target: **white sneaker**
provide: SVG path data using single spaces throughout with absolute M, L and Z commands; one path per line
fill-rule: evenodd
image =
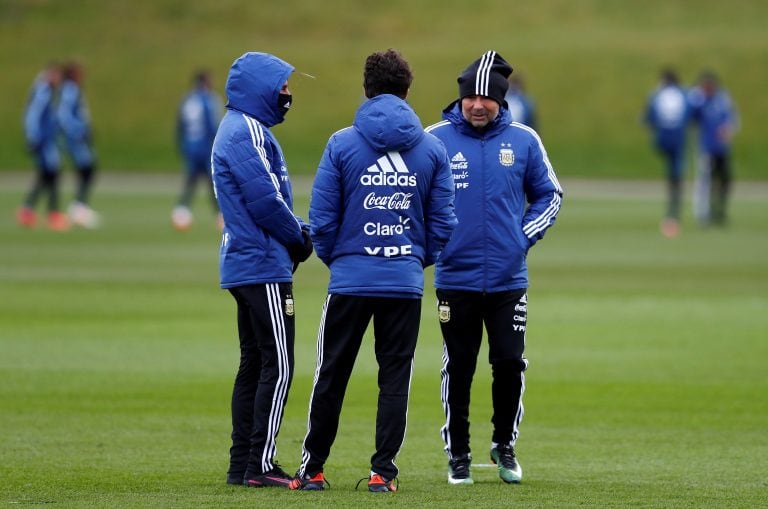
M 68 208 L 68 214 L 72 224 L 89 229 L 94 229 L 99 227 L 100 223 L 100 215 L 84 203 L 75 201 L 70 204 Z
M 174 228 L 179 231 L 186 231 L 190 229 L 193 221 L 193 215 L 191 211 L 188 207 L 182 206 L 181 205 L 174 208 L 172 214 L 172 223 Z
M 472 485 L 474 482 L 471 476 L 471 458 L 468 454 L 463 456 L 449 461 L 448 483 L 452 485 Z
M 522 479 L 522 470 L 517 460 L 515 452 L 512 446 L 505 444 L 500 444 L 490 450 L 490 454 L 491 460 L 497 465 L 499 476 L 505 483 L 520 483 Z

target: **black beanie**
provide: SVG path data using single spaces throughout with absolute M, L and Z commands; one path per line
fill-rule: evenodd
M 503 105 L 508 86 L 508 78 L 512 71 L 512 67 L 499 55 L 494 51 L 488 51 L 467 67 L 461 74 L 458 79 L 460 99 L 472 95 L 486 96 Z

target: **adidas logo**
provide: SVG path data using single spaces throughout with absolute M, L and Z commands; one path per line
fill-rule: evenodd
M 455 171 L 468 170 L 468 162 L 462 153 L 463 152 L 458 152 L 451 158 L 450 162 L 450 166 L 451 170 Z
M 365 174 L 361 176 L 360 183 L 365 186 L 400 186 L 415 187 L 417 183 L 416 179 L 416 175 L 410 175 L 409 170 L 399 152 L 389 152 L 377 159 L 376 163 L 368 167 Z

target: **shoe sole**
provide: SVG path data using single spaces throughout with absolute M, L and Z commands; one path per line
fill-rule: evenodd
M 290 482 L 290 479 L 272 478 L 266 478 L 264 481 L 260 480 L 245 480 L 244 485 L 255 488 L 270 487 L 280 487 L 287 488 Z
M 326 488 L 322 485 L 314 484 L 308 484 L 301 487 L 295 489 L 297 490 L 304 491 L 322 491 Z
M 508 484 L 518 484 L 521 482 L 522 476 L 518 477 L 514 477 L 510 479 L 504 478 L 501 472 L 499 472 L 499 476 L 501 480 Z
M 448 483 L 452 485 L 470 485 L 474 484 L 474 482 L 472 478 L 466 478 L 460 479 L 454 478 L 449 475 L 448 478 Z
M 369 487 L 369 491 L 372 492 L 376 493 L 389 492 L 393 492 L 397 490 L 392 490 L 385 486 L 382 487 Z

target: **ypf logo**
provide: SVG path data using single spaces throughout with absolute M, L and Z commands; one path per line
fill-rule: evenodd
M 412 253 L 412 245 L 402 245 L 400 246 L 377 246 L 373 247 L 365 246 L 364 248 L 367 254 L 373 256 L 383 256 L 389 258 L 389 257 L 411 255 Z
M 376 163 L 368 167 L 365 174 L 360 177 L 360 183 L 365 186 L 396 186 L 415 187 L 417 184 L 416 175 L 411 175 L 406 165 L 399 152 L 392 151 L 377 159 Z

